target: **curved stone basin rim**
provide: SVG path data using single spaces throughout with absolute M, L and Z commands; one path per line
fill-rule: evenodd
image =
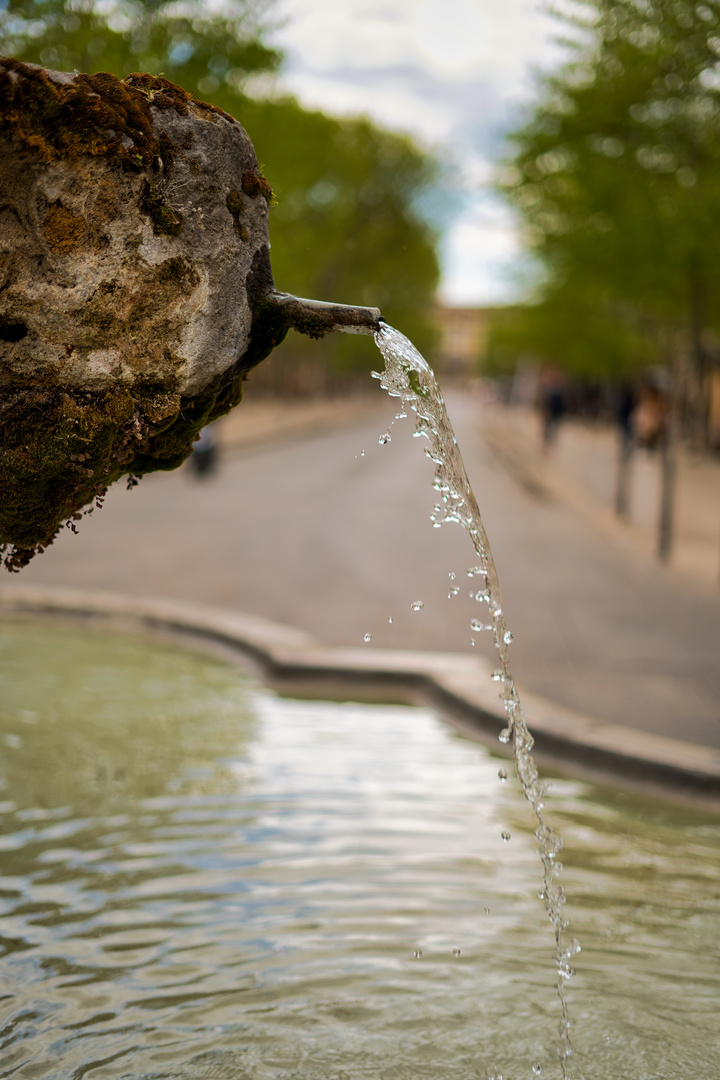
M 141 598 L 98 591 L 36 586 L 13 585 L 0 587 L 0 618 L 29 615 L 90 619 L 181 636 L 195 643 L 256 665 L 268 685 L 284 693 L 333 697 L 347 695 L 364 700 L 400 700 L 434 707 L 464 736 L 492 746 L 499 753 L 511 755 L 496 739 L 507 720 L 490 677 L 491 665 L 484 657 L 459 654 L 325 646 L 308 634 L 258 616 L 175 600 Z M 589 778 L 691 800 L 720 801 L 720 752 L 711 748 L 607 723 L 578 714 L 525 691 L 523 698 L 539 761 Z

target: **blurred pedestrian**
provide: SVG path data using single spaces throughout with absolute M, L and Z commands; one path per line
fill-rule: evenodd
M 543 449 L 546 453 L 555 441 L 560 423 L 567 410 L 567 404 L 565 384 L 562 374 L 556 369 L 550 368 L 543 372 L 540 383 L 540 410 L 542 421 L 542 441 Z
M 195 443 L 189 462 L 191 470 L 198 478 L 205 478 L 213 474 L 217 468 L 218 458 L 218 447 L 213 423 L 203 428 L 198 439 Z
M 630 485 L 630 477 L 631 463 L 635 443 L 633 423 L 633 418 L 637 403 L 637 396 L 634 386 L 629 382 L 621 385 L 618 396 L 616 415 L 619 437 L 619 453 L 615 501 L 616 513 L 621 517 L 629 517 Z
M 616 415 L 621 445 L 627 453 L 634 440 L 633 417 L 637 404 L 637 395 L 634 386 L 630 383 L 625 383 L 621 385 L 618 396 Z
M 667 396 L 655 385 L 648 383 L 641 390 L 638 402 L 632 414 L 632 425 L 635 441 L 638 446 L 652 451 L 657 449 L 662 443 L 666 432 L 668 417 L 668 405 Z

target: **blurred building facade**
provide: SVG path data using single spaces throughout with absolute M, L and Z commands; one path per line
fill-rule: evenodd
M 438 305 L 435 310 L 435 322 L 440 335 L 434 358 L 434 365 L 443 376 L 458 379 L 469 379 L 477 376 L 480 363 L 486 349 L 488 331 L 492 309 L 477 307 L 454 307 Z

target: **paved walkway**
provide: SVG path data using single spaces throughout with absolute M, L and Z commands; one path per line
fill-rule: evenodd
M 66 532 L 17 581 L 102 589 L 144 596 L 176 597 L 261 615 L 308 632 L 330 644 L 358 645 L 371 633 L 372 646 L 447 651 L 470 651 L 470 618 L 477 613 L 464 572 L 474 557 L 467 538 L 458 528 L 430 528 L 432 468 L 408 430 L 409 420 L 396 422 L 390 444 L 378 444 L 396 408 L 377 388 L 375 399 L 342 407 L 319 406 L 309 431 L 297 420 L 290 438 L 289 413 L 273 428 L 266 403 L 242 403 L 225 437 L 226 453 L 217 474 L 201 482 L 187 470 L 148 477 L 134 490 L 113 489 L 102 512 L 82 521 L 78 537 Z M 486 524 L 501 577 L 519 684 L 550 700 L 608 722 L 720 748 L 720 596 L 716 587 L 663 569 L 637 545 L 619 544 L 569 492 L 562 474 L 562 442 L 555 461 L 540 463 L 545 475 L 538 480 L 536 444 L 496 410 L 483 412 L 467 394 L 449 393 L 448 406 Z M 492 450 L 502 428 L 513 453 Z M 450 572 L 463 587 L 460 596 L 449 599 Z M 492 645 L 476 634 L 476 649 L 492 656 Z M 258 425 L 250 442 L 241 432 Z
M 560 430 L 559 440 L 548 455 L 540 453 L 540 424 L 536 413 L 527 409 L 492 405 L 485 407 L 484 437 L 498 458 L 527 488 L 568 502 L 614 543 L 652 560 L 656 559 L 661 490 L 661 455 L 639 450 L 632 456 L 628 518 L 620 519 L 615 512 L 618 448 L 617 432 L 608 426 L 568 421 Z M 668 569 L 700 584 L 720 590 L 720 456 L 694 453 L 680 447 L 677 453 L 673 544 Z

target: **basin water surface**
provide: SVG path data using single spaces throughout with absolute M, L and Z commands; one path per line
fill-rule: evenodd
M 548 971 L 554 944 L 537 892 L 541 878 L 531 810 L 493 752 L 455 736 L 430 709 L 282 699 L 261 687 L 243 670 L 212 657 L 117 633 L 17 620 L 0 632 L 1 909 L 0 1075 L 45 1080 L 185 1078 L 455 1080 L 557 1076 L 557 1002 Z M 584 946 L 567 989 L 573 1021 L 574 1075 L 590 1080 L 709 1080 L 720 1061 L 720 814 L 554 777 L 547 809 L 565 839 L 563 874 L 572 926 Z

